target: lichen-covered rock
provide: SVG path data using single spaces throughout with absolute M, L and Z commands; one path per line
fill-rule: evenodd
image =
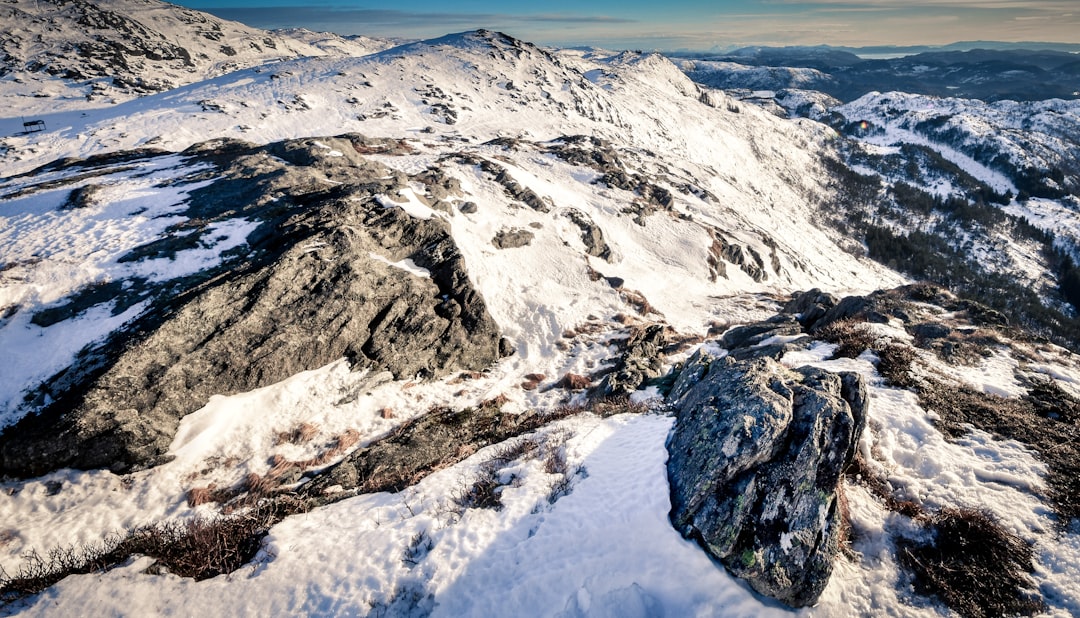
M 735 575 L 744 579 L 757 591 L 797 608 L 815 603 L 831 575 L 842 526 L 836 493 L 841 474 L 853 457 L 866 420 L 867 394 L 861 377 L 852 373 L 837 374 L 811 367 L 789 370 L 770 358 L 738 360 L 699 354 L 687 363 L 670 396 L 678 417 L 669 445 L 668 477 L 671 487 L 671 522 L 683 535 L 696 541 Z

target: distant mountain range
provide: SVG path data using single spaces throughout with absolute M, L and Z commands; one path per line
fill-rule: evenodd
M 1050 49 L 1000 49 L 982 48 L 959 51 L 950 47 L 891 58 L 866 59 L 857 54 L 867 54 L 866 50 L 823 47 L 791 47 L 785 48 L 749 47 L 722 54 L 672 54 L 672 58 L 681 62 L 684 69 L 697 82 L 717 88 L 750 88 L 772 90 L 795 87 L 819 90 L 846 102 L 873 91 L 894 91 L 995 101 L 1006 99 L 1028 101 L 1056 98 L 1071 99 L 1080 98 L 1080 54 Z M 759 68 L 812 69 L 817 72 L 809 81 L 802 74 L 799 81 L 793 81 L 789 70 L 774 71 L 772 79 L 764 78 Z M 881 48 L 899 54 L 919 48 Z

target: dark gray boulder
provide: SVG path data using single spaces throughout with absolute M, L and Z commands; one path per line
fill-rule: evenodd
M 659 377 L 662 372 L 662 355 L 661 350 L 664 344 L 664 324 L 653 324 L 642 329 L 634 330 L 626 342 L 626 348 L 617 360 L 613 370 L 604 377 L 602 382 L 589 394 L 594 397 L 607 398 L 628 396 L 640 388 L 647 380 Z
M 604 238 L 602 230 L 592 220 L 589 216 L 579 210 L 569 209 L 565 214 L 581 231 L 581 237 L 586 249 L 587 254 L 603 259 L 610 262 L 612 257 L 610 248 Z
M 763 322 L 757 322 L 732 328 L 724 333 L 719 344 L 725 349 L 748 348 L 759 344 L 773 337 L 780 337 L 798 335 L 802 333 L 802 327 L 792 315 L 779 314 Z
M 867 394 L 861 377 L 853 373 L 837 374 L 807 366 L 793 371 L 768 358 L 741 360 L 698 354 L 686 364 L 673 389 L 670 398 L 678 419 L 667 446 L 670 456 L 667 467 L 671 491 L 671 523 L 686 537 L 696 541 L 733 574 L 746 580 L 754 590 L 797 608 L 815 603 L 828 581 L 839 546 L 842 525 L 837 496 L 841 474 L 854 456 L 866 420 Z
M 799 322 L 808 331 L 814 328 L 819 320 L 823 318 L 827 312 L 837 305 L 839 301 L 834 295 L 824 292 L 817 288 L 808 291 L 795 294 L 789 302 L 782 309 L 783 313 L 795 314 Z
M 531 231 L 515 228 L 513 229 L 506 229 L 498 231 L 492 240 L 492 244 L 499 249 L 509 249 L 518 248 L 530 245 L 535 236 Z

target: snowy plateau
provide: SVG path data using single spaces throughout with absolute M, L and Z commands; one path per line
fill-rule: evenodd
M 829 76 L 805 67 L 765 68 L 598 49 L 549 49 L 483 29 L 413 43 L 289 30 L 266 32 L 153 0 L 0 1 L 0 584 L 0 614 L 35 616 L 915 616 L 1080 615 L 1080 268 L 1080 102 L 996 102 L 877 91 L 846 102 L 812 89 Z M 804 412 L 834 410 L 839 439 L 795 439 L 833 427 Z

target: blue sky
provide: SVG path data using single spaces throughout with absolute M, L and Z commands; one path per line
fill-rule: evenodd
M 906 2 L 879 0 L 712 0 L 653 1 L 635 0 L 521 0 L 514 2 L 491 0 L 419 0 L 369 1 L 323 0 L 307 6 L 296 0 L 173 0 L 177 3 L 263 28 L 298 27 L 349 34 L 426 38 L 482 27 L 501 30 L 536 43 L 552 45 L 594 45 L 621 48 L 662 49 L 702 49 L 753 44 L 775 45 L 824 44 L 857 46 L 935 44 L 972 40 L 1021 41 L 1046 41 L 1080 43 L 1080 0 L 910 0 Z

